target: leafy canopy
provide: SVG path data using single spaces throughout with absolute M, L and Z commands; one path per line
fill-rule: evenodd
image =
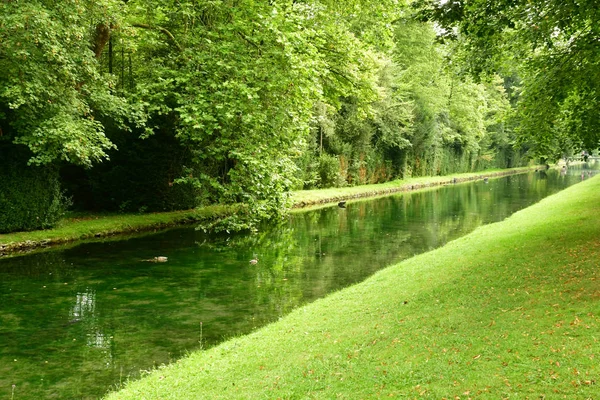
M 596 149 L 600 142 L 600 126 L 593 110 L 598 110 L 600 90 L 600 2 L 593 0 L 552 0 L 540 2 L 503 0 L 493 2 L 482 0 L 450 0 L 445 2 L 429 1 L 419 2 L 423 15 L 436 21 L 442 27 L 442 37 L 459 39 L 469 54 L 468 70 L 478 77 L 490 71 L 498 71 L 508 75 L 516 70 L 523 82 L 519 105 L 520 139 L 534 143 L 536 154 L 554 157 L 578 148 Z
M 97 120 L 104 115 L 120 121 L 127 115 L 135 115 L 125 101 L 111 92 L 112 78 L 100 73 L 94 50 L 98 40 L 97 27 L 117 23 L 119 2 L 111 0 L 91 1 L 68 0 L 59 2 L 54 1 L 33 0 L 29 1 L 8 1 L 0 2 L 0 129 L 0 139 L 13 141 L 28 146 L 32 153 L 31 164 L 47 164 L 59 159 L 87 166 L 106 158 L 106 151 L 113 146 L 105 136 L 103 125 Z M 142 120 L 139 113 L 136 118 Z

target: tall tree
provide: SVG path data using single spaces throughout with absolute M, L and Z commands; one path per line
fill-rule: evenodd
M 132 0 L 128 2 L 128 28 L 121 31 L 135 55 L 134 68 L 136 88 L 129 96 L 136 102 L 143 103 L 151 115 L 169 114 L 174 122 L 174 134 L 193 152 L 195 160 L 184 180 L 195 183 L 202 191 L 206 201 L 239 202 L 249 205 L 253 218 L 277 215 L 284 210 L 288 193 L 297 175 L 294 160 L 305 148 L 308 129 L 313 116 L 313 105 L 319 101 L 337 106 L 341 97 L 375 98 L 372 85 L 375 78 L 374 61 L 363 45 L 339 18 L 333 18 L 326 7 L 317 1 L 301 2 L 258 2 L 246 0 L 156 2 Z
M 477 76 L 490 71 L 506 71 L 506 65 L 518 65 L 523 84 L 520 103 L 520 140 L 535 142 L 535 154 L 555 158 L 573 148 L 597 149 L 600 141 L 600 126 L 593 112 L 599 107 L 600 83 L 600 3 L 595 0 L 552 0 L 540 2 L 503 0 L 492 2 L 481 0 L 455 0 L 440 2 L 428 0 L 420 3 L 425 15 L 436 20 L 443 28 L 443 37 L 459 37 L 470 55 L 469 69 Z

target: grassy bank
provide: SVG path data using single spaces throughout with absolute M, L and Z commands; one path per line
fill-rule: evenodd
M 0 256 L 21 251 L 27 251 L 37 248 L 93 238 L 101 238 L 118 234 L 149 231 L 190 223 L 200 222 L 227 216 L 235 212 L 236 208 L 232 206 L 210 206 L 193 210 L 144 214 L 128 214 L 94 215 L 80 217 L 64 218 L 56 228 L 40 231 L 0 234 Z M 455 180 L 460 182 L 488 177 L 494 177 L 526 171 L 530 168 L 520 168 L 518 169 L 496 170 L 474 173 L 460 174 L 449 177 L 423 177 L 372 185 L 367 185 L 352 187 L 304 191 L 299 191 L 292 193 L 292 200 L 295 208 L 338 201 L 379 195 L 401 191 L 413 190 L 451 183 Z
M 5 234 L 0 234 L 0 255 L 21 251 L 29 250 L 40 247 L 93 238 L 104 237 L 124 233 L 150 231 L 183 224 L 209 220 L 228 215 L 236 211 L 234 206 L 210 206 L 192 210 L 143 214 L 121 214 L 86 216 L 66 218 L 60 222 L 56 228 L 29 232 L 20 232 Z
M 490 170 L 471 173 L 466 173 L 442 176 L 417 177 L 377 184 L 354 186 L 350 187 L 307 190 L 297 191 L 292 193 L 292 200 L 295 208 L 300 208 L 319 204 L 335 202 L 344 200 L 376 196 L 403 191 L 407 191 L 475 180 L 487 177 L 491 178 L 526 172 L 536 167 L 532 166 L 519 168 Z
M 481 398 L 578 399 L 596 398 L 600 388 L 600 272 L 597 268 L 600 257 L 599 178 L 593 178 L 545 199 L 499 223 L 480 227 L 476 231 L 441 248 L 380 271 L 368 280 L 296 310 L 281 320 L 246 336 L 231 340 L 208 350 L 196 352 L 172 365 L 156 370 L 143 379 L 129 384 L 125 390 L 108 395 L 108 399 L 184 399 L 343 398 L 350 399 L 379 397 L 453 399 Z

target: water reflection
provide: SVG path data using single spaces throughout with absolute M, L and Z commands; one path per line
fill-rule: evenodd
M 581 172 L 570 168 L 566 173 L 551 170 L 499 179 L 449 186 L 422 192 L 401 194 L 370 201 L 351 202 L 344 208 L 334 207 L 292 215 L 288 224 L 274 229 L 265 229 L 258 234 L 210 237 L 190 229 L 178 229 L 160 234 L 122 241 L 88 244 L 67 250 L 0 260 L 0 398 L 10 398 L 15 383 L 14 399 L 42 398 L 47 399 L 96 398 L 128 376 L 162 363 L 169 362 L 200 345 L 210 346 L 230 336 L 245 333 L 276 319 L 302 304 L 359 281 L 381 268 L 418 253 L 438 247 L 469 232 L 482 224 L 500 220 L 546 196 L 581 180 Z M 159 255 L 168 256 L 168 263 L 143 262 Z M 259 262 L 253 265 L 248 261 L 256 257 Z
M 94 317 L 95 303 L 95 297 L 96 295 L 94 290 L 87 288 L 85 292 L 81 292 L 76 294 L 75 304 L 73 308 L 70 313 L 72 318 L 71 322 L 76 322 L 80 320 L 84 317 L 89 320 L 93 321 Z

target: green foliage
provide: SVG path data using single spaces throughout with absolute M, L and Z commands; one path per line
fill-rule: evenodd
M 469 171 L 494 165 L 498 153 L 508 154 L 515 138 L 508 124 L 508 95 L 495 84 L 467 79 L 462 68 L 447 60 L 452 57 L 467 58 L 458 46 L 436 44 L 434 27 L 407 18 L 404 1 L 322 0 L 256 2 L 252 0 L 178 1 L 138 0 L 64 1 L 0 2 L 0 69 L 9 73 L 0 76 L 0 135 L 17 147 L 26 145 L 31 151 L 30 163 L 42 165 L 75 164 L 91 170 L 68 166 L 62 168 L 65 185 L 73 194 L 78 206 L 125 211 L 169 210 L 203 204 L 244 204 L 243 211 L 212 225 L 218 229 L 255 228 L 261 219 L 279 220 L 288 207 L 287 193 L 293 188 L 339 186 L 381 182 L 399 177 Z M 562 101 L 572 105 L 572 112 L 561 112 L 561 127 L 579 131 L 584 119 L 576 110 L 593 92 L 568 92 Z M 110 156 L 112 161 L 97 165 Z
M 473 171 L 503 165 L 517 165 L 507 161 L 505 156 L 513 153 L 514 134 L 508 122 L 512 114 L 508 96 L 500 77 L 492 77 L 485 81 L 478 83 L 461 73 L 456 66 L 445 60 L 461 50 L 455 46 L 436 44 L 433 26 L 402 18 L 396 21 L 392 39 L 394 46 L 388 55 L 380 53 L 376 59 L 377 80 L 373 84 L 377 98 L 370 100 L 348 96 L 341 99 L 341 104 L 336 113 L 324 107 L 315 107 L 315 122 L 312 127 L 312 138 L 318 145 L 311 149 L 320 160 L 328 160 L 323 154 L 337 155 L 342 178 L 349 184 L 359 184 L 380 182 L 399 176 L 403 177 L 444 174 Z M 320 186 L 333 185 L 330 178 L 326 184 L 321 180 Z M 519 164 L 527 160 L 519 158 Z
M 112 80 L 101 75 L 98 70 L 95 55 L 91 48 L 101 45 L 97 27 L 115 23 L 118 2 L 111 0 L 95 2 L 70 0 L 61 2 L 36 0 L 0 2 L 0 68 L 3 72 L 0 77 L 0 129 L 16 143 L 26 145 L 32 152 L 30 163 L 41 165 L 60 160 L 88 166 L 105 158 L 107 149 L 113 148 L 111 142 L 105 137 L 102 124 L 96 119 L 99 114 L 121 121 L 132 112 L 124 101 L 111 93 Z
M 277 218 L 285 209 L 287 191 L 299 185 L 295 160 L 305 151 L 313 114 L 313 105 L 322 102 L 337 107 L 342 96 L 352 96 L 361 100 L 358 105 L 368 108 L 369 100 L 375 97 L 372 86 L 374 61 L 365 47 L 348 29 L 343 18 L 332 16 L 327 7 L 317 2 L 297 3 L 214 2 L 210 3 L 181 2 L 176 5 L 130 1 L 128 5 L 131 30 L 129 40 L 138 43 L 134 63 L 136 90 L 129 95 L 134 101 L 146 104 L 149 113 L 157 115 L 170 113 L 175 116 L 176 137 L 190 150 L 193 158 L 188 174 L 182 180 L 199 187 L 207 201 L 233 203 L 242 202 L 250 206 L 250 215 L 262 218 Z M 236 227 L 246 224 L 235 222 Z
M 581 149 L 595 150 L 600 143 L 600 127 L 594 112 L 599 106 L 600 78 L 598 66 L 600 51 L 599 33 L 598 28 L 600 20 L 598 13 L 588 11 L 598 9 L 598 1 L 561 1 L 555 0 L 533 3 L 525 0 L 488 2 L 479 0 L 472 2 L 450 2 L 424 1 L 419 3 L 424 15 L 441 25 L 443 36 L 457 38 L 464 52 L 461 64 L 472 74 L 479 77 L 498 72 L 511 76 L 516 72 L 523 82 L 518 104 L 518 142 L 528 146 L 531 156 L 555 159 Z
M 25 152 L 16 152 L 4 143 L 0 143 L 0 233 L 52 228 L 62 216 L 69 203 L 64 197 L 61 191 L 58 176 L 58 172 L 55 168 L 26 166 L 27 157 Z
M 334 156 L 324 153 L 318 159 L 319 187 L 323 188 L 344 186 L 344 181 L 343 177 L 340 173 L 340 162 L 338 157 Z

